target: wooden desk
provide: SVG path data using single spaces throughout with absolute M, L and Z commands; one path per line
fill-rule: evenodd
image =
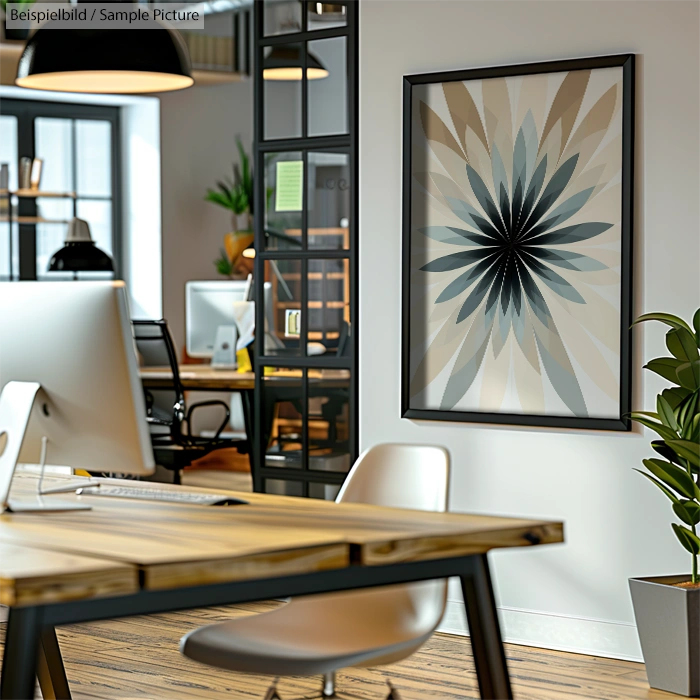
M 207 365 L 184 365 L 179 368 L 180 377 L 183 387 L 187 390 L 216 391 L 225 391 L 229 392 L 254 390 L 255 376 L 252 372 L 238 372 L 234 370 L 215 370 Z M 172 384 L 172 374 L 169 368 L 147 367 L 139 370 L 142 382 L 145 388 L 154 389 L 170 388 Z
M 239 392 L 252 391 L 255 387 L 255 374 L 251 372 L 240 372 L 233 370 L 216 370 L 207 365 L 183 365 L 179 368 L 181 383 L 186 390 Z M 349 386 L 349 372 L 345 370 L 316 370 L 310 369 L 309 374 L 310 383 L 320 383 L 325 387 L 340 388 Z M 168 368 L 147 367 L 139 370 L 143 386 L 150 389 L 170 388 L 173 375 Z M 301 376 L 300 371 L 280 370 L 265 376 L 265 381 L 270 381 L 279 386 L 293 386 L 298 383 Z
M 492 548 L 536 545 L 563 541 L 562 523 L 470 515 L 431 513 L 249 493 L 233 495 L 249 500 L 249 505 L 221 508 L 82 496 L 94 506 L 92 511 L 33 514 L 2 514 L 0 526 L 0 600 L 11 605 L 0 682 L 0 699 L 32 699 L 37 672 L 45 698 L 71 698 L 54 629 L 57 625 L 187 609 L 454 576 L 461 577 L 480 688 L 483 698 L 512 698 L 486 554 Z M 12 497 L 35 492 L 36 476 L 19 472 L 13 485 Z

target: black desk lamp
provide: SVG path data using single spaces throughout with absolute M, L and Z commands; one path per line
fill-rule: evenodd
M 50 258 L 48 272 L 73 272 L 76 280 L 78 272 L 114 272 L 113 262 L 109 255 L 97 247 L 92 239 L 88 222 L 78 218 L 73 218 L 68 225 L 68 232 L 64 247 L 59 250 Z

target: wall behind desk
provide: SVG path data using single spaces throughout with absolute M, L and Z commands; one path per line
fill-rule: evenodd
M 178 349 L 183 350 L 185 338 L 185 282 L 189 280 L 225 279 L 217 274 L 213 261 L 219 257 L 224 235 L 232 229 L 231 212 L 203 200 L 207 189 L 216 187 L 216 181 L 232 177 L 232 164 L 238 160 L 236 136 L 240 137 L 249 155 L 252 151 L 252 80 L 199 87 L 161 95 L 162 211 L 163 309 Z
M 566 545 L 494 553 L 492 560 L 506 637 L 511 641 L 623 658 L 641 658 L 626 580 L 631 576 L 688 572 L 691 563 L 671 532 L 669 502 L 633 470 L 650 451 L 651 434 L 550 430 L 405 420 L 400 418 L 400 319 L 402 78 L 405 74 L 626 52 L 638 53 L 637 108 L 637 171 L 635 243 L 636 312 L 664 310 L 690 317 L 700 299 L 697 270 L 700 257 L 698 194 L 700 187 L 699 6 L 698 2 L 572 1 L 465 2 L 376 0 L 362 4 L 360 18 L 360 435 L 362 448 L 385 441 L 443 444 L 451 451 L 453 466 L 450 506 L 452 510 L 566 520 Z M 662 328 L 649 325 L 635 331 L 635 367 L 664 352 Z M 635 405 L 650 407 L 663 382 L 635 369 Z M 459 592 L 452 588 L 445 629 L 464 631 Z

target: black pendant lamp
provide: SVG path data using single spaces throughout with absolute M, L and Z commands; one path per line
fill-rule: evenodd
M 288 81 L 300 81 L 302 77 L 302 62 L 301 47 L 297 45 L 275 46 L 263 62 L 263 78 L 267 80 Z M 311 80 L 324 78 L 328 76 L 329 72 L 315 55 L 309 52 L 307 56 L 307 79 Z
M 149 93 L 171 91 L 190 87 L 194 82 L 187 48 L 180 34 L 175 30 L 153 21 L 153 28 L 134 29 L 52 29 L 45 25 L 30 38 L 20 59 L 15 83 L 19 86 L 33 89 L 87 93 Z
M 60 249 L 51 257 L 48 270 L 50 272 L 114 272 L 113 261 L 108 254 L 96 247 L 91 236 L 88 222 L 78 218 L 73 218 L 69 223 L 67 236 L 64 247 Z

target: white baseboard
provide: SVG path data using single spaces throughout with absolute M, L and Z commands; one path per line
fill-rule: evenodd
M 639 662 L 643 661 L 636 626 L 632 624 L 551 614 L 521 609 L 504 607 L 498 609 L 502 634 L 506 642 L 528 646 L 532 646 L 577 653 Z M 460 635 L 468 635 L 464 607 L 462 601 L 448 601 L 445 615 L 438 631 Z

